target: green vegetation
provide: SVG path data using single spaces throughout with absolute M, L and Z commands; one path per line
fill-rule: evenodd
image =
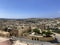
M 33 29 L 33 33 L 34 31 L 35 33 L 40 34 L 40 31 L 37 29 Z
M 34 34 L 39 34 L 44 36 L 45 37 L 51 37 L 52 34 L 54 34 L 50 31 L 52 30 L 45 30 L 41 32 L 43 33 L 40 33 L 40 30 L 36 28 L 32 30 L 30 29 L 24 33 L 32 33 L 32 31 L 36 33 Z
M 41 33 L 45 35 L 45 37 L 50 37 L 53 33 L 51 31 L 47 30 L 48 31 L 44 31 Z
M 60 34 L 60 30 L 54 30 L 52 31 Z
M 50 28 L 52 31 L 56 33 L 60 33 L 60 29 L 56 28 Z

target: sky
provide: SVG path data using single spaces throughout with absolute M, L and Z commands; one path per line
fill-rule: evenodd
M 0 0 L 0 18 L 51 18 L 60 17 L 60 0 Z

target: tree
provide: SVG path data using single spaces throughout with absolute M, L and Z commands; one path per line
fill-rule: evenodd
M 53 34 L 49 31 L 47 32 L 46 33 L 46 37 L 49 37 Z
M 44 33 L 46 37 L 50 37 L 53 33 L 52 32 L 48 30 L 47 32 L 45 31 L 42 32 L 43 35 Z
M 40 34 L 40 31 L 37 29 L 33 29 L 33 33 L 34 31 L 35 33 Z

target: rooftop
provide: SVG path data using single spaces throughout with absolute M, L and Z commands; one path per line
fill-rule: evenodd
M 12 45 L 12 44 L 8 38 L 0 37 L 0 45 Z
M 6 38 L 0 37 L 0 42 L 6 41 L 10 39 Z

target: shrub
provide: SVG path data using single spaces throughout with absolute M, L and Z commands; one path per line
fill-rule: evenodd
M 47 32 L 45 31 L 44 31 L 41 33 L 46 35 L 46 37 L 50 37 L 53 33 L 48 30 Z
M 33 33 L 34 31 L 35 33 L 40 34 L 40 31 L 37 29 L 33 29 Z

